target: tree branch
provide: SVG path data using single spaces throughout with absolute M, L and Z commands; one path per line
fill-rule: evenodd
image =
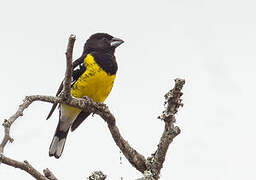
M 71 34 L 69 38 L 66 54 L 66 71 L 64 80 L 63 85 L 63 98 L 67 100 L 67 99 L 71 98 L 71 86 L 72 70 L 72 61 L 73 51 L 74 43 L 76 39 L 76 36 L 72 34 Z
M 13 167 L 18 168 L 25 171 L 31 175 L 38 180 L 48 180 L 48 178 L 43 175 L 34 168 L 27 162 L 29 161 L 20 162 L 4 156 L 2 153 L 0 156 L 0 160 L 5 164 Z
M 166 155 L 168 148 L 170 144 L 177 135 L 181 133 L 179 127 L 174 125 L 175 121 L 176 122 L 175 118 L 175 114 L 178 112 L 178 108 L 183 105 L 180 98 L 182 95 L 181 88 L 182 90 L 184 83 L 185 85 L 185 80 L 181 79 L 175 79 L 175 85 L 173 89 L 168 92 L 165 96 L 166 101 L 165 102 L 166 108 L 163 112 L 159 119 L 162 119 L 165 123 L 165 127 L 157 149 L 153 155 L 147 159 L 147 167 L 152 173 L 155 180 L 159 179 L 159 174 L 165 160 Z
M 3 139 L 0 145 L 0 154 L 3 153 L 5 147 L 8 141 L 12 142 L 13 140 L 10 136 L 10 128 L 13 123 L 18 117 L 23 116 L 23 112 L 32 102 L 33 101 L 28 101 L 26 98 L 23 103 L 23 104 L 20 105 L 16 113 L 9 118 L 8 120 L 4 120 L 4 123 L 2 125 L 4 126 L 5 130 L 5 134 Z
M 107 106 L 105 104 L 101 103 L 97 103 L 95 102 L 91 99 L 87 97 L 81 98 L 75 98 L 73 97 L 67 101 L 63 100 L 62 97 L 47 96 L 37 95 L 31 95 L 33 96 L 28 96 L 24 99 L 24 103 L 19 106 L 20 107 L 17 112 L 23 114 L 23 112 L 32 102 L 36 101 L 40 101 L 52 103 L 61 103 L 65 104 L 85 110 L 98 115 L 102 117 L 108 124 L 108 127 L 117 145 L 125 156 L 134 167 L 138 170 L 143 173 L 146 169 L 146 160 L 144 156 L 140 154 L 134 149 L 130 146 L 128 142 L 124 140 L 124 139 L 121 135 L 117 126 L 115 122 L 116 122 L 115 118 L 109 110 Z M 15 116 L 15 119 L 11 122 L 13 122 L 20 116 Z M 9 125 L 9 120 L 7 120 L 7 121 Z
M 47 168 L 43 170 L 43 172 L 45 176 L 46 177 L 50 180 L 57 180 L 57 179 L 53 173 Z

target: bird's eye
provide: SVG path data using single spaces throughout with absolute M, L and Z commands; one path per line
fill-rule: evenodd
M 105 42 L 109 42 L 108 41 L 106 38 L 103 38 L 104 43 Z

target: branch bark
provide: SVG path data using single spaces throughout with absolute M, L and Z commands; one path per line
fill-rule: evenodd
M 176 123 L 175 115 L 178 111 L 179 106 L 183 106 L 182 101 L 180 97 L 181 97 L 183 93 L 181 91 L 185 83 L 185 79 L 175 79 L 175 85 L 173 89 L 168 92 L 165 96 L 166 101 L 165 102 L 166 108 L 163 112 L 161 116 L 158 118 L 163 120 L 165 124 L 165 127 L 157 149 L 154 154 L 150 157 L 148 159 L 147 168 L 152 172 L 153 176 L 156 180 L 160 178 L 159 175 L 164 163 L 166 155 L 168 149 L 170 144 L 177 135 L 181 132 L 179 127 L 174 125 L 175 121 Z
M 66 54 L 66 71 L 64 80 L 63 85 L 63 97 L 66 101 L 67 100 L 71 98 L 71 86 L 72 70 L 72 61 L 74 43 L 76 39 L 76 36 L 72 34 L 71 34 L 69 38 Z
M 23 104 L 20 105 L 16 113 L 9 118 L 8 120 L 4 120 L 4 123 L 1 125 L 3 125 L 5 130 L 5 134 L 3 139 L 0 145 L 0 154 L 2 154 L 6 145 L 8 141 L 12 142 L 13 140 L 10 136 L 10 128 L 13 123 L 18 117 L 23 116 L 23 112 L 32 102 L 33 101 L 28 101 L 26 98 L 23 103 Z
M 20 162 L 10 158 L 6 157 L 2 154 L 1 153 L 0 159 L 2 162 L 3 163 L 10 166 L 17 168 L 18 168 L 25 171 L 38 180 L 49 180 L 48 178 L 43 175 L 38 171 L 31 165 L 25 160 L 24 162 Z
M 47 168 L 43 170 L 43 172 L 45 176 L 46 177 L 50 180 L 57 180 L 57 179 L 53 173 Z

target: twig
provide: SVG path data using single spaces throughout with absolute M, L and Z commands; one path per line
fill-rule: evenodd
M 71 97 L 71 85 L 72 69 L 72 59 L 74 43 L 76 39 L 76 36 L 72 34 L 71 34 L 69 38 L 66 54 L 66 71 L 63 86 L 63 97 L 66 101 L 67 100 Z
M 9 118 L 10 119 L 3 121 L 5 122 L 1 125 L 3 125 L 5 130 L 5 134 L 3 139 L 0 145 L 0 154 L 3 153 L 5 147 L 8 141 L 12 142 L 13 140 L 10 136 L 10 128 L 12 124 L 18 117 L 23 116 L 23 111 L 33 102 L 26 99 L 25 99 L 23 103 L 23 104 L 20 105 L 16 113 Z
M 53 173 L 47 168 L 43 170 L 43 172 L 45 176 L 46 177 L 50 180 L 57 180 L 57 179 Z
M 2 154 L 0 157 L 0 160 L 5 164 L 13 167 L 18 168 L 25 171 L 31 175 L 38 180 L 49 180 L 46 177 L 39 172 L 33 167 L 27 162 L 29 161 L 20 162 L 10 158 L 6 157 Z

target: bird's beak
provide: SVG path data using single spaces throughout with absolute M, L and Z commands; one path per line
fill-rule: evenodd
M 122 39 L 116 38 L 112 38 L 110 42 L 111 47 L 117 47 L 123 43 L 124 41 Z

